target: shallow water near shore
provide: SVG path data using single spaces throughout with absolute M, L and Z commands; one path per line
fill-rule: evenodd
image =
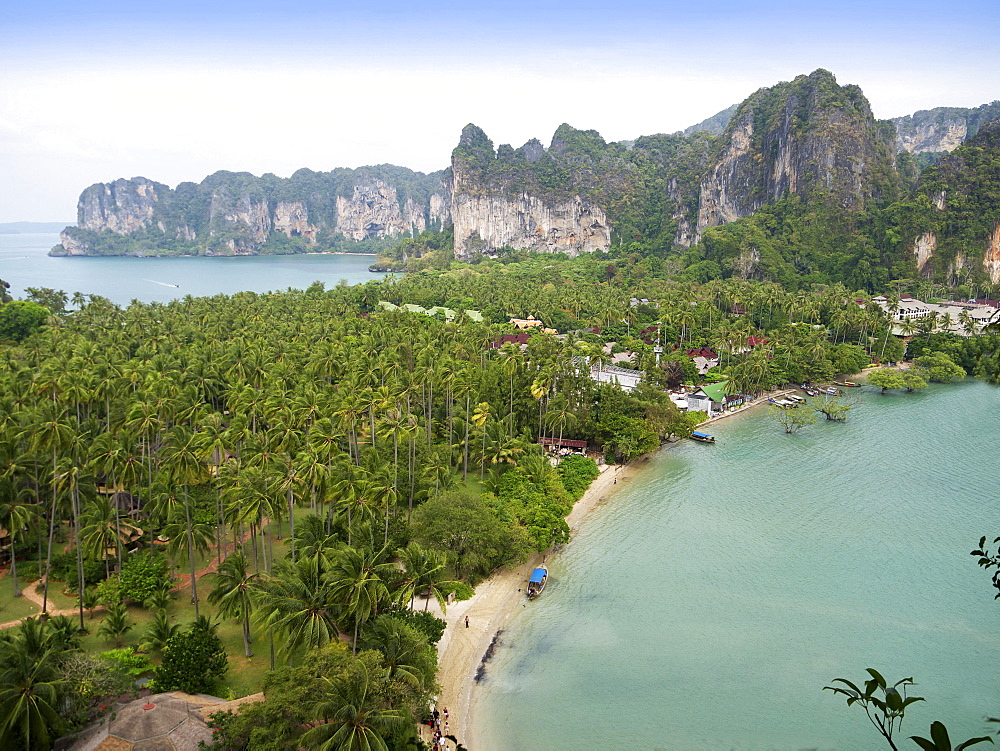
M 660 453 L 586 520 L 575 539 L 549 561 L 550 579 L 544 594 L 513 618 L 473 700 L 473 751 L 586 749 L 755 750 L 861 750 L 887 747 L 861 710 L 822 688 L 835 677 L 863 680 L 865 667 L 875 667 L 891 680 L 913 676 L 919 684 L 910 692 L 927 699 L 911 707 L 898 738 L 900 748 L 916 747 L 909 735 L 928 735 L 932 720 L 945 721 L 954 742 L 996 730 L 984 720 L 1000 711 L 1000 609 L 988 575 L 969 554 L 982 535 L 1000 536 L 997 507 L 1000 389 L 971 380 L 911 394 L 850 393 L 862 398 L 845 424 L 821 422 L 785 436 L 765 408 L 711 425 L 716 446 L 685 442 Z

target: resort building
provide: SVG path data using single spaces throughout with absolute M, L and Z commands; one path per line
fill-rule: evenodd
M 726 389 L 729 382 L 723 382 L 712 384 L 707 384 L 698 388 L 687 396 L 687 411 L 705 411 L 709 417 L 723 413 L 729 404 Z
M 900 325 L 894 326 L 894 334 L 901 335 L 905 330 L 901 324 L 908 321 L 913 322 L 935 317 L 936 330 L 967 336 L 979 333 L 987 326 L 1000 323 L 1000 302 L 988 300 L 951 301 L 939 303 L 927 303 L 909 296 L 901 296 L 895 308 L 889 308 L 889 299 L 884 296 L 876 296 L 871 300 L 892 317 L 893 321 Z
M 588 442 L 583 440 L 543 436 L 538 439 L 537 443 L 542 446 L 544 451 L 557 454 L 563 456 L 573 453 L 584 455 L 588 446 Z
M 611 365 L 591 366 L 591 379 L 599 384 L 604 383 L 615 384 L 625 391 L 631 391 L 637 387 L 642 380 L 642 371 L 623 368 Z
M 535 319 L 534 316 L 528 315 L 530 316 L 526 319 L 511 318 L 509 323 L 518 329 L 524 329 L 539 328 L 543 327 L 542 321 Z
M 508 334 L 502 335 L 499 339 L 489 342 L 488 349 L 499 349 L 506 344 L 511 344 L 517 347 L 523 351 L 527 349 L 527 343 L 531 336 L 531 332 L 522 332 L 515 334 Z

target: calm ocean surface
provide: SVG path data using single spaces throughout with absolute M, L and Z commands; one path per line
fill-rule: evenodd
M 931 720 L 945 721 L 954 742 L 997 730 L 983 720 L 1000 712 L 1000 609 L 988 575 L 969 554 L 982 535 L 1000 536 L 997 490 L 1000 485 L 1000 389 L 970 380 L 913 394 L 864 393 L 845 424 L 818 423 L 793 436 L 785 435 L 765 409 L 714 424 L 715 447 L 686 442 L 661 453 L 588 519 L 575 539 L 550 561 L 550 581 L 543 596 L 515 616 L 474 700 L 477 751 L 629 750 L 716 751 L 721 749 L 866 751 L 887 748 L 862 711 L 821 688 L 838 676 L 860 681 L 869 665 L 893 680 L 913 676 L 925 701 L 909 709 L 898 746 L 915 749 L 909 735 L 928 735 Z
M 375 261 L 372 255 L 316 255 L 191 258 L 49 257 L 47 252 L 59 242 L 58 234 L 0 234 L 0 278 L 10 283 L 13 297 L 22 297 L 25 287 L 43 287 L 103 296 L 120 305 L 126 305 L 133 299 L 145 302 L 166 302 L 189 295 L 196 297 L 245 291 L 266 292 L 290 288 L 304 289 L 314 281 L 322 281 L 329 289 L 343 279 L 352 284 L 383 278 L 385 274 L 375 274 L 368 271 L 368 266 Z

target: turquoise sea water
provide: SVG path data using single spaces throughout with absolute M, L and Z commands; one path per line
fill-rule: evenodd
M 47 252 L 59 242 L 58 234 L 0 234 L 0 278 L 11 284 L 11 295 L 22 298 L 25 287 L 41 287 L 101 295 L 120 305 L 126 305 L 133 299 L 145 302 L 164 302 L 190 295 L 195 297 L 242 291 L 267 292 L 291 288 L 304 289 L 317 279 L 330 288 L 342 280 L 355 284 L 385 276 L 367 271 L 374 258 L 370 255 L 311 255 L 202 258 L 48 257 Z
M 845 424 L 820 423 L 786 436 L 764 409 L 712 425 L 716 446 L 685 442 L 660 453 L 588 518 L 577 537 L 550 560 L 550 581 L 543 596 L 516 615 L 474 698 L 475 751 L 587 749 L 754 750 L 832 749 L 851 751 L 887 748 L 860 709 L 821 689 L 837 676 L 860 680 L 870 665 L 893 679 L 913 676 L 926 703 L 912 705 L 898 747 L 915 748 L 908 735 L 927 735 L 932 720 L 944 720 L 956 741 L 997 729 L 983 720 L 1000 712 L 1000 606 L 987 574 L 969 554 L 982 535 L 1000 536 L 997 492 L 1000 485 L 1000 389 L 972 381 L 911 394 L 864 393 Z

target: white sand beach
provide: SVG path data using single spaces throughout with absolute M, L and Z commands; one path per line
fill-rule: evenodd
M 450 605 L 443 616 L 436 603 L 431 602 L 430 609 L 448 622 L 448 626 L 438 646 L 439 662 L 438 681 L 441 687 L 438 702 L 438 708 L 448 708 L 450 732 L 467 748 L 474 749 L 473 723 L 470 714 L 471 698 L 476 671 L 493 637 L 526 602 L 523 590 L 532 569 L 544 560 L 543 554 L 537 554 L 520 566 L 503 568 L 477 587 L 472 599 Z M 568 515 L 567 522 L 574 534 L 589 512 L 606 501 L 616 480 L 623 483 L 636 470 L 631 466 L 605 465 L 602 472 L 593 482 Z

